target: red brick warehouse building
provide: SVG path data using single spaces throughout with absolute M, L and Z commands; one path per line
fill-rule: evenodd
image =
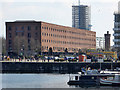
M 52 49 L 52 51 L 55 52 L 64 52 L 64 51 L 67 47 L 68 52 L 78 52 L 79 49 L 85 49 L 96 48 L 96 32 L 80 29 L 78 29 L 70 27 L 53 24 L 40 21 L 17 21 L 13 22 L 6 22 L 6 40 L 7 46 L 6 44 L 7 50 L 7 52 L 15 52 L 17 49 L 20 53 L 21 52 L 21 48 L 23 52 L 29 52 L 34 51 L 31 49 L 35 49 L 36 45 L 39 45 L 41 49 L 42 52 L 48 52 L 51 47 Z M 15 38 L 18 37 L 19 37 L 18 39 L 21 37 L 25 37 L 24 38 L 21 45 L 16 45 L 19 46 L 19 49 L 14 45 L 18 43 L 16 42 L 18 41 L 19 43 L 19 39 L 15 42 Z M 33 46 L 32 44 L 32 40 L 33 41 L 35 42 Z M 27 41 L 24 41 L 25 40 Z

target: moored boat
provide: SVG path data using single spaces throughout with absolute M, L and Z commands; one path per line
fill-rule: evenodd
M 85 74 L 80 73 L 82 72 L 77 72 L 80 74 L 70 77 L 69 80 L 68 85 L 82 85 L 80 86 L 85 85 L 90 85 L 94 86 L 98 85 L 96 86 L 100 85 L 104 85 L 107 86 L 105 85 L 114 86 L 120 86 L 120 72 L 116 71 L 102 71 L 98 73 L 96 70 L 89 70 L 83 73 Z
M 82 85 L 80 86 L 84 85 L 88 85 L 92 86 L 90 85 L 95 86 L 101 84 L 99 83 L 100 79 L 98 76 L 98 72 L 94 71 L 90 71 L 90 70 L 86 72 L 85 71 L 83 75 L 82 72 L 78 72 L 78 75 L 72 76 L 69 77 L 69 80 L 68 85 Z M 95 74 L 92 74 L 93 73 Z
M 101 74 L 105 74 L 106 76 L 101 77 L 100 80 L 100 85 L 104 85 L 107 86 L 105 85 L 114 86 L 120 86 L 120 72 L 116 71 L 102 71 Z M 109 75 L 106 75 L 107 74 Z

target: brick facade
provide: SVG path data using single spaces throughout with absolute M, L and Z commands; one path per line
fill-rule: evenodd
M 36 41 L 38 40 L 39 42 L 40 47 L 41 45 L 42 52 L 48 52 L 49 48 L 51 47 L 54 53 L 55 52 L 65 52 L 63 51 L 67 48 L 69 52 L 74 52 L 80 50 L 78 49 L 91 48 L 96 48 L 96 32 L 86 30 L 78 29 L 70 27 L 58 25 L 44 22 L 32 21 L 17 21 L 13 22 L 6 22 L 6 35 L 7 51 L 10 52 L 8 51 L 14 52 L 16 48 L 14 45 L 15 44 L 14 40 L 16 36 L 25 37 L 25 39 L 29 42 L 31 39 L 32 38 Z M 29 44 L 28 45 L 30 48 Z

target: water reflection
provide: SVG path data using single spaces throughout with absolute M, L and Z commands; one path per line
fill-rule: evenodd
M 87 89 L 91 90 L 89 89 L 94 90 L 109 90 L 107 89 L 114 90 L 120 90 L 120 87 L 115 87 L 97 86 L 98 87 L 94 86 L 81 86 L 77 85 L 73 86 L 74 85 L 70 86 L 66 83 L 69 81 L 69 74 L 3 74 L 2 77 L 2 88 L 22 88 L 20 87 L 25 88 L 80 88 L 80 90 L 87 90 Z

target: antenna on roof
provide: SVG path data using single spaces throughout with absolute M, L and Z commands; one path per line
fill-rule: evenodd
M 78 4 L 80 7 L 80 0 L 78 0 Z

